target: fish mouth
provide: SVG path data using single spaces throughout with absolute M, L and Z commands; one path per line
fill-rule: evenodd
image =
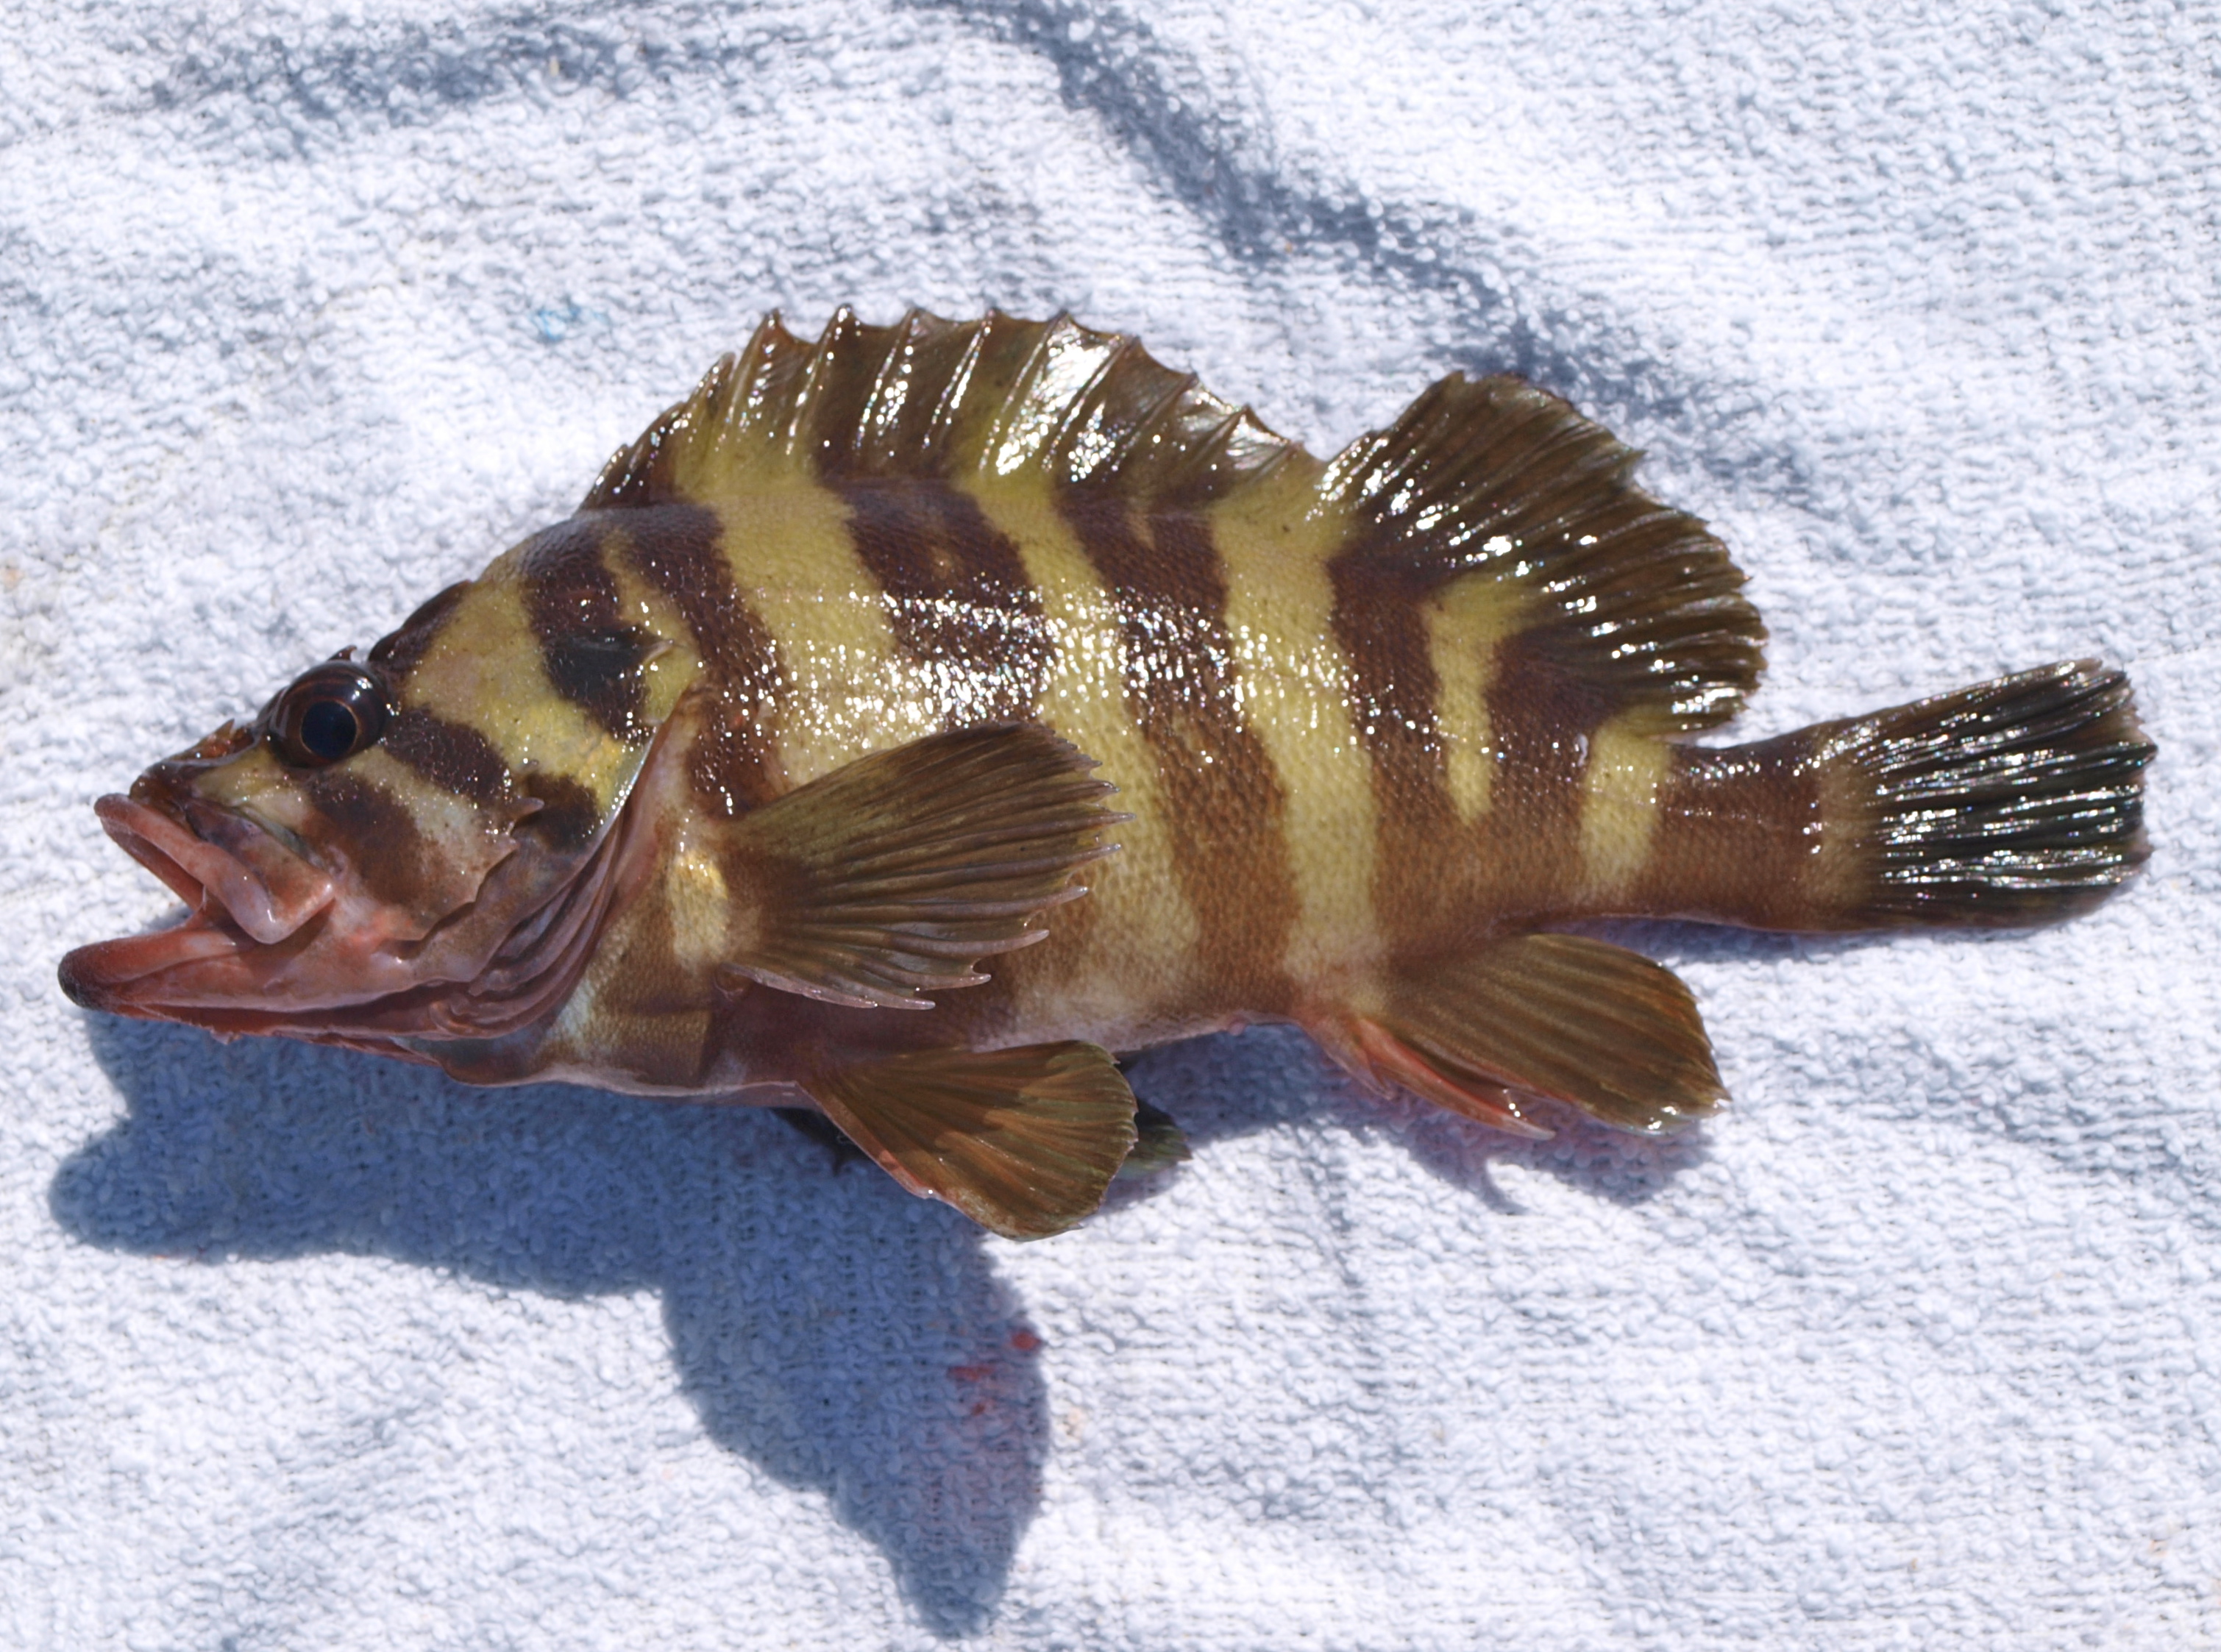
M 86 1008 L 146 1014 L 160 984 L 153 979 L 185 966 L 236 957 L 253 948 L 275 946 L 291 938 L 333 903 L 334 880 L 246 817 L 187 798 L 172 814 L 128 796 L 108 795 L 96 802 L 95 810 L 111 839 L 186 902 L 190 911 L 181 922 L 156 931 L 78 948 L 60 961 L 60 984 L 72 1000 Z

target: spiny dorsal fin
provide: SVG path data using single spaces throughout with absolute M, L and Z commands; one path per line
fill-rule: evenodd
M 912 1193 L 943 1199 L 1003 1237 L 1022 1240 L 1048 1236 L 1071 1226 L 1099 1206 L 1107 1186 L 1136 1145 L 1136 1100 L 1109 1053 L 1094 1044 L 1060 1042 L 982 1053 L 960 1049 L 928 1050 L 839 1070 L 806 1086 L 811 1096 L 841 1129 Z
M 844 307 L 813 345 L 795 338 L 775 314 L 764 322 L 742 353 L 722 358 L 688 398 L 666 410 L 640 438 L 612 456 L 580 509 L 595 510 L 706 498 L 745 482 L 760 466 L 797 466 L 840 479 L 1040 472 L 1058 485 L 1105 489 L 1163 504 L 1203 503 L 1263 475 L 1301 448 L 1269 431 L 1252 416 L 1156 362 L 1129 336 L 1082 329 L 1065 315 L 1041 323 L 993 312 L 976 322 L 954 322 L 914 310 L 892 327 L 866 326 Z
M 1390 428 L 1360 438 L 1329 464 L 1320 494 L 1354 518 L 1350 547 L 1338 558 L 1348 578 L 1391 581 L 1413 597 L 1467 578 L 1514 583 L 1536 601 L 1526 636 L 1528 658 L 1573 678 L 1609 710 L 1639 712 L 1649 732 L 1674 735 L 1713 726 L 1733 716 L 1761 670 L 1764 626 L 1740 591 L 1744 578 L 1698 518 L 1664 507 L 1629 480 L 1639 456 L 1558 397 L 1508 376 L 1472 381 L 1455 373 L 1433 385 Z

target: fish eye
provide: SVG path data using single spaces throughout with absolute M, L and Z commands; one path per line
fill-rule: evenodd
M 279 693 L 264 719 L 273 748 L 284 760 L 297 767 L 321 767 L 337 762 L 378 742 L 391 711 L 384 685 L 369 669 L 350 661 L 333 660 L 314 668 Z

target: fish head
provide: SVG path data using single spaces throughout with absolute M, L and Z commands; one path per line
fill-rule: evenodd
M 245 726 L 228 722 L 185 751 L 152 765 L 125 793 L 100 798 L 95 811 L 111 838 L 183 899 L 185 913 L 161 929 L 78 948 L 61 961 L 60 984 L 80 1005 L 130 1016 L 199 1024 L 220 1034 L 274 1033 L 428 1060 L 427 1041 L 483 1035 L 527 996 L 548 997 L 547 963 L 526 942 L 557 934 L 575 947 L 580 924 L 557 923 L 550 911 L 593 859 L 613 810 L 564 778 L 535 779 L 511 766 L 471 718 L 485 708 L 426 704 L 421 637 L 455 605 L 455 587 L 360 660 L 349 648 L 296 678 Z

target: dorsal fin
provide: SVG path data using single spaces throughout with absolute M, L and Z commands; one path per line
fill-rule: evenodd
M 610 460 L 580 509 L 597 510 L 710 497 L 745 482 L 760 466 L 802 466 L 838 479 L 1003 474 L 1031 469 L 1059 485 L 1110 490 L 1160 504 L 1201 504 L 1263 475 L 1301 448 L 1269 431 L 1252 416 L 1155 361 L 1129 336 L 1082 329 L 1065 315 L 1041 323 L 993 312 L 978 321 L 954 323 L 914 309 L 892 327 L 865 326 L 847 308 L 836 312 L 814 346 L 795 338 L 774 313 L 739 354 L 723 357 L 696 389 Z
M 1711 727 L 1735 715 L 1761 670 L 1764 626 L 1740 591 L 1744 577 L 1698 518 L 1662 506 L 1629 480 L 1639 456 L 1560 398 L 1506 375 L 1471 381 L 1460 372 L 1436 383 L 1390 428 L 1360 438 L 1329 465 L 1320 496 L 1353 518 L 1341 573 L 1357 582 L 1388 581 L 1414 598 L 1469 578 L 1516 584 L 1537 603 L 1527 632 L 1528 658 L 1573 679 L 1604 709 L 1639 713 L 1648 732 L 1664 735 Z

